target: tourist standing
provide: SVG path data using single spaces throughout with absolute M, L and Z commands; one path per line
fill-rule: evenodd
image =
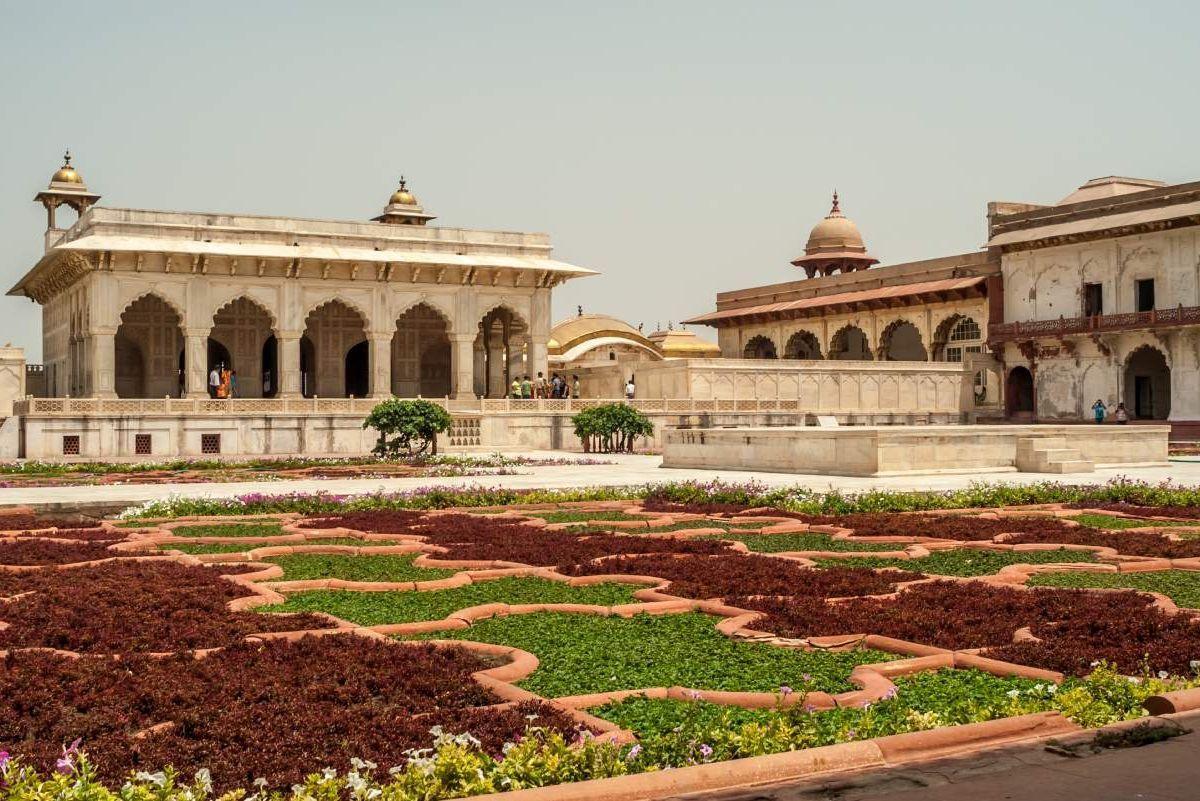
M 1117 423 L 1122 425 L 1128 423 L 1128 415 L 1124 402 L 1119 403 L 1115 412 L 1114 417 Z
M 237 397 L 237 375 L 236 370 L 230 370 L 229 389 L 229 397 L 233 398 Z
M 521 381 L 520 376 L 515 376 L 512 381 L 510 388 L 510 397 L 514 399 L 519 399 L 521 396 Z
M 578 375 L 572 375 L 572 389 L 571 393 L 572 397 L 576 398 L 580 398 L 580 388 L 581 390 L 580 381 Z
M 1103 424 L 1107 412 L 1107 408 L 1102 399 L 1098 399 L 1091 407 L 1094 415 L 1094 420 L 1096 424 Z
M 218 397 L 218 392 L 221 382 L 221 378 L 219 369 L 219 365 L 214 365 L 209 374 L 208 381 L 208 386 L 210 397 L 214 399 Z
M 631 400 L 635 398 L 636 390 L 634 378 L 635 377 L 631 376 L 625 386 L 625 397 L 627 400 Z
M 522 380 L 520 394 L 522 399 L 530 399 L 532 395 L 532 383 L 529 376 L 525 375 Z
M 536 393 L 535 397 L 539 398 L 543 398 L 547 397 L 547 383 L 543 373 L 539 371 L 537 374 L 535 389 Z

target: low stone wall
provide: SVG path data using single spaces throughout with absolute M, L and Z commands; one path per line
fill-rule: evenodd
M 215 456 L 362 455 L 369 453 L 377 438 L 374 431 L 360 428 L 366 411 L 357 409 L 352 411 L 291 413 L 216 412 L 174 414 L 145 412 L 128 414 L 55 412 L 29 413 L 8 420 L 9 426 L 0 429 L 0 455 L 35 459 L 148 457 L 159 458 Z M 439 438 L 439 449 L 447 451 L 512 449 L 581 451 L 583 447 L 574 432 L 571 418 L 577 410 L 534 410 L 528 411 L 452 411 L 455 422 L 449 433 Z M 640 449 L 661 449 L 665 430 L 803 426 L 816 424 L 815 415 L 809 412 L 776 410 L 704 412 L 676 412 L 643 409 L 654 425 L 654 436 L 638 444 Z M 835 415 L 843 425 L 897 425 L 958 422 L 957 414 L 844 414 Z M 149 437 L 149 453 L 137 454 L 138 437 Z M 544 406 L 553 402 L 516 401 L 512 405 Z M 219 451 L 205 450 L 206 434 L 211 447 L 216 440 Z M 368 407 L 367 400 L 353 402 Z
M 1016 425 L 934 425 L 926 426 L 899 426 L 752 428 L 713 430 L 669 429 L 664 434 L 664 467 L 724 469 L 858 476 L 874 476 L 969 472 L 1003 472 L 1016 470 L 1017 439 L 1027 437 L 1055 437 L 1099 467 L 1128 467 L 1166 464 L 1169 426 L 1106 426 L 1100 431 L 1088 426 Z

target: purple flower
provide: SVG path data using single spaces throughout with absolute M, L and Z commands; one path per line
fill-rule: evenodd
M 631 761 L 635 759 L 639 756 L 642 751 L 642 746 L 639 744 L 635 744 L 629 751 L 626 756 L 626 760 Z
M 782 696 L 786 697 L 793 693 L 793 689 L 789 686 L 783 684 L 779 689 Z
M 702 758 L 707 759 L 711 758 L 713 754 L 713 749 L 707 744 L 701 744 L 699 751 Z
M 811 683 L 813 679 L 812 675 L 807 673 L 803 673 L 801 677 L 805 683 Z
M 81 741 L 81 738 L 77 738 L 68 746 L 64 746 L 60 758 L 56 761 L 55 768 L 57 772 L 65 774 L 70 773 L 74 770 L 73 758 L 78 752 Z
M 892 686 L 888 691 L 886 691 L 882 697 L 883 700 L 889 700 L 895 698 L 898 692 L 896 687 Z
M 702 696 L 701 692 L 693 689 L 694 690 L 688 690 L 687 693 L 688 697 L 695 701 L 699 701 Z
M 5 751 L 0 751 L 0 771 L 4 770 L 11 759 L 9 752 Z

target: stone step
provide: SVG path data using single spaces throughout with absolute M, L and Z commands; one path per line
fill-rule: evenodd
M 1090 461 L 1082 459 L 1059 461 L 1048 463 L 1040 472 L 1059 474 L 1074 473 L 1086 473 L 1095 472 L 1094 464 Z

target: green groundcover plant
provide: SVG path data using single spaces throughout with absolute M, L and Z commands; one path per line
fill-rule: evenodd
M 801 532 L 788 534 L 750 534 L 734 533 L 719 535 L 708 535 L 706 539 L 731 540 L 743 542 L 750 551 L 758 553 L 774 553 L 800 551 L 866 552 L 903 550 L 905 543 L 884 543 L 856 540 L 837 539 L 828 534 L 811 532 Z M 914 566 L 913 570 L 920 570 Z
M 388 581 L 425 581 L 448 577 L 454 574 L 455 570 L 416 567 L 412 564 L 418 554 L 352 555 L 343 554 L 296 553 L 266 558 L 261 561 L 281 566 L 284 572 L 283 581 L 330 578 L 365 582 Z
M 284 534 L 279 523 L 272 522 L 259 523 L 203 524 L 180 526 L 173 529 L 170 533 L 179 537 L 223 537 L 258 538 L 280 536 Z
M 315 765 L 306 780 L 287 791 L 271 791 L 259 780 L 218 797 L 223 801 L 337 801 L 436 801 L 747 757 L 1048 710 L 1056 710 L 1083 726 L 1092 727 L 1145 715 L 1140 703 L 1150 695 L 1199 684 L 1196 678 L 1123 677 L 1101 664 L 1089 678 L 1068 680 L 1061 685 L 995 677 L 974 671 L 941 671 L 899 679 L 895 694 L 867 708 L 812 712 L 802 704 L 783 709 L 750 711 L 696 702 L 662 702 L 636 698 L 595 710 L 643 733 L 639 743 L 625 745 L 584 735 L 574 742 L 537 727 L 535 720 L 520 741 L 506 744 L 499 755 L 485 753 L 471 734 L 431 729 L 431 747 L 411 753 L 404 765 L 382 767 L 357 759 L 346 773 Z M 168 768 L 135 772 L 121 787 L 107 787 L 98 781 L 85 751 L 78 742 L 65 746 L 54 774 L 40 774 L 0 751 L 0 780 L 10 801 L 211 801 L 215 798 L 211 776 L 203 768 L 187 778 Z M 777 689 L 781 700 L 791 692 L 804 692 L 785 685 Z
M 538 655 L 540 667 L 519 685 L 547 698 L 607 691 L 678 685 L 702 689 L 770 692 L 785 684 L 799 685 L 807 680 L 816 689 L 837 693 L 855 689 L 848 679 L 853 666 L 890 660 L 895 657 L 878 651 L 809 652 L 735 641 L 716 631 L 717 618 L 699 612 L 656 616 L 643 614 L 628 618 L 583 616 L 555 613 L 539 613 L 479 621 L 467 629 L 429 634 L 436 639 L 462 639 L 517 647 Z
M 450 614 L 465 608 L 490 603 L 526 604 L 531 603 L 575 603 L 608 606 L 634 602 L 633 594 L 639 586 L 611 582 L 575 587 L 568 584 L 538 578 L 506 577 L 444 590 L 362 592 L 334 590 L 319 590 L 289 594 L 285 603 L 261 608 L 264 612 L 289 612 L 302 611 L 325 612 L 361 625 L 373 625 L 443 619 Z M 577 615 L 573 620 L 584 619 Z
M 833 558 L 820 558 L 815 560 L 821 567 L 861 567 L 878 568 L 893 567 L 928 574 L 967 577 L 994 574 L 1004 567 L 1015 564 L 1050 564 L 1097 561 L 1094 552 L 1062 549 L 1027 551 L 999 551 L 975 548 L 956 548 L 934 552 L 928 556 L 914 559 L 902 559 L 871 557 Z
M 1153 527 L 1159 528 L 1164 527 L 1197 526 L 1200 521 L 1186 521 L 1152 520 L 1093 513 L 1085 513 L 1072 518 L 1083 525 L 1096 528 L 1111 529 L 1119 529 Z

